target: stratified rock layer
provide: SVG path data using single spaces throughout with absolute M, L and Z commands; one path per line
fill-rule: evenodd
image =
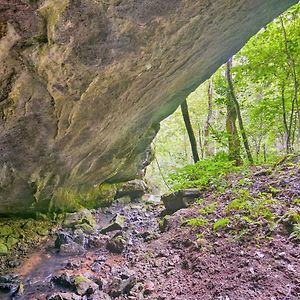
M 173 111 L 189 92 L 206 79 L 256 32 L 273 18 L 297 1 L 293 0 L 214 0 L 163 0 L 48 0 L 42 1 L 0 0 L 0 209 L 0 213 L 16 213 L 55 208 L 57 195 L 63 195 L 62 190 L 75 192 L 105 181 L 119 181 L 133 179 L 145 165 L 150 154 L 149 146 L 158 128 L 159 122 Z

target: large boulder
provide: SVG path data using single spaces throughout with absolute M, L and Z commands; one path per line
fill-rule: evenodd
M 120 198 L 126 196 L 128 196 L 133 200 L 141 198 L 147 191 L 148 188 L 146 184 L 143 180 L 135 179 L 119 185 L 118 190 L 117 188 L 116 198 Z
M 195 199 L 201 197 L 202 193 L 202 191 L 198 189 L 185 189 L 170 193 L 165 194 L 161 197 L 162 203 L 163 201 L 167 213 L 173 213 L 183 208 L 187 208 L 189 205 L 195 201 Z
M 76 193 L 85 191 L 103 182 L 117 182 L 130 180 L 142 175 L 142 170 L 149 162 L 151 151 L 149 146 L 159 127 L 159 122 L 174 111 L 190 92 L 206 79 L 256 32 L 297 0 L 214 0 L 189 1 L 185 0 L 112 0 L 108 1 L 80 0 L 0 0 L 0 214 L 32 212 L 38 210 L 57 209 L 67 201 L 72 202 Z

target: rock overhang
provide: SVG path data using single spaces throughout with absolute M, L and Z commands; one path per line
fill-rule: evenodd
M 45 210 L 52 206 L 58 191 L 81 191 L 103 182 L 115 182 L 127 180 L 137 177 L 151 155 L 149 146 L 158 129 L 160 121 L 174 111 L 183 99 L 243 45 L 259 29 L 297 1 L 269 0 L 265 1 L 227 0 L 208 1 L 168 0 L 121 1 L 63 0 L 29 1 L 13 0 L 8 3 L 0 0 L 3 9 L 0 14 L 0 75 L 0 135 L 0 213 L 8 213 Z

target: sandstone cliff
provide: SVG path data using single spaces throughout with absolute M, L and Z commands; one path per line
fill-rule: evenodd
M 46 210 L 54 206 L 56 197 L 64 198 L 64 191 L 80 191 L 103 182 L 116 182 L 136 177 L 147 162 L 150 144 L 162 119 L 173 112 L 186 95 L 206 79 L 266 23 L 297 1 L 293 0 L 197 0 L 44 0 L 0 0 L 0 213 L 30 212 L 36 210 Z

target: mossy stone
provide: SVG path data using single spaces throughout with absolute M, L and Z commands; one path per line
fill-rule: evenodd
M 75 225 L 75 229 L 81 229 L 86 233 L 92 233 L 94 230 L 94 228 L 88 224 L 86 223 L 81 223 L 83 224 L 79 224 Z
M 123 229 L 125 221 L 125 217 L 123 215 L 117 214 L 106 227 L 102 228 L 101 233 L 104 234 L 105 234 L 112 231 L 121 230 Z
M 47 236 L 49 232 L 48 229 L 41 227 L 37 227 L 36 232 L 41 236 Z
M 35 230 L 36 226 L 36 225 L 34 221 L 35 220 L 30 219 L 24 224 L 23 229 L 26 230 Z
M 78 285 L 83 282 L 87 280 L 87 278 L 81 275 L 76 276 L 74 277 L 74 281 L 75 285 Z
M 72 212 L 77 211 L 82 208 L 93 208 L 106 207 L 112 204 L 116 194 L 117 188 L 115 184 L 102 183 L 91 188 L 86 190 L 80 191 L 73 190 L 69 189 L 58 189 L 53 197 L 50 207 L 50 210 L 57 211 L 68 212 Z
M 81 209 L 79 212 L 75 213 L 68 213 L 66 214 L 64 222 L 63 221 L 64 226 L 69 227 L 74 227 L 77 225 L 86 224 L 92 227 L 94 227 L 96 226 L 96 222 L 93 216 L 89 210 L 85 209 Z
M 8 248 L 4 243 L 0 243 L 0 256 L 4 256 L 8 254 Z
M 8 235 L 12 234 L 13 230 L 12 229 L 9 225 L 4 225 L 0 227 L 0 236 L 10 236 Z
M 6 245 L 8 248 L 9 249 L 10 249 L 19 242 L 19 240 L 11 236 L 10 236 L 7 238 Z

